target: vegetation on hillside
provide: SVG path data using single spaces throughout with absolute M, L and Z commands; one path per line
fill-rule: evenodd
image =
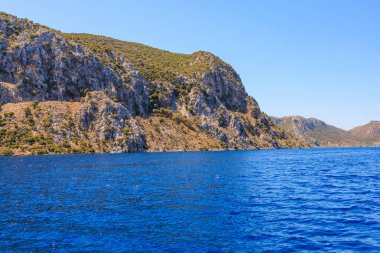
M 110 63 L 107 54 L 114 51 L 122 53 L 141 73 L 149 82 L 154 83 L 158 82 L 163 83 L 167 82 L 172 83 L 182 76 L 189 78 L 195 78 L 200 74 L 211 70 L 213 66 L 223 66 L 232 70 L 231 66 L 212 54 L 204 51 L 199 51 L 192 54 L 185 54 L 175 53 L 147 46 L 142 44 L 131 42 L 127 42 L 103 36 L 88 34 L 62 34 L 67 38 L 77 43 L 85 46 L 98 56 L 103 62 Z M 230 73 L 226 73 L 230 78 L 237 79 Z M 241 80 L 233 80 L 239 83 Z
M 380 146 L 380 121 L 372 121 L 365 125 L 356 127 L 350 130 L 349 133 L 352 138 L 363 143 L 366 145 L 376 146 Z
M 54 30 L 43 25 L 34 22 L 24 18 L 17 18 L 17 17 L 0 11 L 0 20 L 4 22 L 5 26 L 5 32 L 0 29 L 0 37 L 9 37 L 9 39 L 15 39 L 24 29 L 31 30 L 35 31 L 40 28 L 44 28 Z M 32 39 L 34 35 L 31 35 Z M 55 30 L 56 32 L 60 32 L 58 31 Z
M 322 146 L 320 147 L 329 146 L 376 146 L 380 145 L 380 122 L 373 121 L 363 126 L 360 126 L 348 131 L 329 125 L 322 121 L 314 118 L 305 118 L 298 116 L 287 116 L 289 117 L 277 118 L 273 117 L 272 119 L 275 124 L 286 131 L 293 134 L 298 138 L 305 141 L 313 146 Z
M 52 119 L 46 107 L 41 108 L 38 102 L 26 102 L 28 103 L 11 104 L 7 104 L 6 109 L 3 108 L 0 112 L 0 155 L 9 155 L 22 153 L 33 154 L 46 154 L 69 153 L 90 153 L 94 152 L 93 147 L 94 143 L 79 137 L 74 130 L 74 121 L 69 111 L 65 115 L 65 119 L 54 119 L 60 122 L 59 127 L 52 125 Z M 77 141 L 60 140 L 56 138 L 57 133 L 62 132 L 61 129 L 71 132 Z M 67 110 L 67 106 L 62 109 Z
M 211 53 L 201 51 L 190 54 L 173 53 L 136 43 L 122 41 L 102 36 L 86 34 L 67 34 L 9 15 L 0 13 L 0 38 L 2 45 L 0 55 L 2 59 L 0 66 L 0 102 L 4 104 L 0 109 L 0 155 L 111 152 L 206 150 L 303 147 L 307 145 L 268 123 L 268 116 L 261 112 L 257 103 L 248 96 L 238 75 L 232 67 Z

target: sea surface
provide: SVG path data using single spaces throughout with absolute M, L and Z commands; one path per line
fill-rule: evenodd
M 8 157 L 0 157 L 0 252 L 176 252 L 380 252 L 380 148 L 353 148 L 327 149 L 209 152 L 112 154 L 102 155 L 71 155 Z

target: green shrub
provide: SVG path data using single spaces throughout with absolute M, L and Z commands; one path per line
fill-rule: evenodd
M 34 155 L 38 155 L 47 154 L 48 152 L 44 146 L 40 144 L 38 144 L 36 143 L 29 147 L 28 151 L 32 153 Z
M 91 144 L 88 142 L 82 140 L 81 142 L 80 140 L 79 147 L 80 145 L 79 150 L 77 149 L 76 148 L 75 152 L 84 153 L 94 153 L 95 151 Z
M 36 34 L 31 34 L 29 37 L 29 39 L 33 40 L 34 39 L 39 36 Z
M 10 156 L 14 154 L 12 149 L 8 148 L 5 148 L 0 151 L 0 155 L 6 156 Z
M 182 117 L 177 113 L 176 112 L 173 116 L 173 120 L 178 124 L 182 121 Z
M 26 141 L 24 142 L 30 145 L 34 144 L 36 142 L 36 138 L 33 136 L 29 136 L 24 139 Z
M 45 118 L 43 120 L 43 127 L 46 129 L 52 127 L 51 118 L 49 117 Z
M 164 115 L 170 118 L 172 117 L 173 113 L 173 111 L 169 109 L 165 108 L 160 108 L 160 111 L 159 109 L 160 114 Z
M 160 94 L 160 93 L 156 91 L 157 92 L 152 93 L 149 97 L 149 106 L 152 111 L 161 107 Z
M 28 107 L 24 109 L 24 113 L 25 117 L 33 116 L 32 115 L 32 113 L 30 108 Z
M 2 127 L 6 125 L 6 119 L 4 118 L 0 115 L 0 127 Z
M 203 73 L 211 70 L 213 66 L 218 65 L 222 66 L 228 70 L 232 67 L 217 57 L 207 52 L 198 51 L 192 54 L 185 54 L 173 53 L 136 43 L 122 41 L 102 36 L 87 34 L 62 34 L 67 38 L 87 47 L 105 63 L 112 66 L 119 67 L 118 61 L 106 55 L 111 51 L 116 51 L 122 53 L 127 59 L 131 61 L 144 77 L 151 83 L 163 83 L 167 82 L 172 83 L 179 79 L 182 75 L 191 78 L 198 76 L 200 72 Z M 231 72 L 227 71 L 227 78 L 239 83 L 241 81 Z
M 9 118 L 9 119 L 14 117 L 14 112 L 4 112 L 4 116 L 5 118 Z
M 156 126 L 154 127 L 156 132 L 160 134 L 161 132 L 160 127 L 158 125 L 154 125 Z
M 223 127 L 227 126 L 227 121 L 224 116 L 220 115 L 222 116 L 219 116 L 218 121 L 219 126 Z
M 123 134 L 126 136 L 128 136 L 130 132 L 130 128 L 126 127 L 123 129 Z
M 35 122 L 34 123 L 34 119 L 32 115 L 31 115 L 27 117 L 27 121 L 30 126 L 34 126 Z

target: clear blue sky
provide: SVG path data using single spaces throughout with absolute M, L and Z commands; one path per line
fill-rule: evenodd
M 256 1 L 190 0 L 186 1 L 142 0 L 131 1 L 121 0 L 100 1 L 96 0 L 66 0 L 62 1 L 42 0 L 27 1 L 15 0 L 1 0 L 0 7 L 2 11 L 56 28 L 64 32 L 84 32 L 104 35 L 128 41 L 134 41 L 175 52 L 190 53 L 197 50 L 206 50 L 212 52 L 231 64 L 240 75 L 249 94 L 256 98 L 265 112 L 273 116 L 296 115 L 318 118 L 336 126 L 347 129 L 374 120 L 380 120 L 380 0 L 266 0 Z

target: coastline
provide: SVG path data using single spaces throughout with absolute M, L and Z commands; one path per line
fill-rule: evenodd
M 23 153 L 19 153 L 8 155 L 0 154 L 0 158 L 3 157 L 17 157 L 38 156 L 46 156 L 69 155 L 106 155 L 113 154 L 117 155 L 124 154 L 148 154 L 171 153 L 182 153 L 205 152 L 223 152 L 246 151 L 264 151 L 287 150 L 301 150 L 324 149 L 344 149 L 367 148 L 380 148 L 380 146 L 323 146 L 319 147 L 305 147 L 283 148 L 272 148 L 250 149 L 220 149 L 198 150 L 176 150 L 154 151 L 147 151 L 149 150 L 142 151 L 120 152 L 103 152 L 81 153 L 51 153 L 41 154 Z

